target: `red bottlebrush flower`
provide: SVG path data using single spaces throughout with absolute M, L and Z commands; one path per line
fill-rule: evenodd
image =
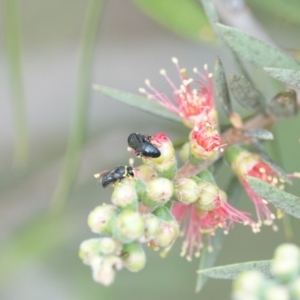
M 185 238 L 182 247 L 181 257 L 187 255 L 187 259 L 191 260 L 195 249 L 196 250 L 195 254 L 196 258 L 200 255 L 200 251 L 204 244 L 203 238 L 205 234 L 209 242 L 208 250 L 212 252 L 211 238 L 219 227 L 224 229 L 224 233 L 227 234 L 229 230 L 233 227 L 235 223 L 238 223 L 252 226 L 254 232 L 257 231 L 256 225 L 249 217 L 247 213 L 239 211 L 227 203 L 223 193 L 216 196 L 214 203 L 218 206 L 209 211 L 204 211 L 198 208 L 197 207 L 197 202 L 186 205 L 175 201 L 172 208 L 173 215 L 181 226 Z M 223 198 L 220 197 L 223 194 Z
M 172 58 L 172 61 L 175 65 L 177 69 L 180 81 L 181 81 L 180 85 L 178 88 L 168 76 L 165 70 L 161 70 L 159 74 L 163 75 L 173 90 L 173 97 L 174 101 L 171 101 L 165 94 L 158 91 L 151 85 L 149 80 L 146 80 L 145 83 L 150 91 L 148 91 L 142 88 L 138 90 L 150 99 L 152 99 L 171 111 L 178 115 L 182 118 L 185 125 L 191 128 L 193 127 L 197 118 L 203 111 L 205 106 L 209 108 L 208 112 L 211 118 L 216 119 L 217 115 L 214 104 L 213 93 L 212 74 L 207 72 L 207 65 L 204 66 L 205 73 L 203 74 L 199 72 L 196 68 L 193 69 L 194 73 L 200 77 L 200 81 L 189 78 L 185 69 L 180 69 L 177 58 Z M 198 85 L 198 89 L 192 89 L 192 84 Z
M 254 204 L 258 220 L 258 226 L 261 226 L 262 224 L 269 225 L 273 225 L 273 229 L 277 231 L 277 227 L 274 224 L 275 215 L 271 212 L 267 201 L 261 198 L 251 187 L 248 183 L 247 179 L 248 175 L 264 181 L 277 187 L 282 188 L 282 184 L 284 181 L 280 176 L 277 171 L 273 169 L 257 154 L 252 153 L 237 147 L 232 146 L 226 150 L 225 157 L 230 163 L 233 171 L 237 175 L 247 194 L 250 199 Z
M 222 143 L 220 135 L 216 129 L 215 124 L 208 115 L 206 115 L 207 108 L 205 108 L 204 112 L 199 116 L 192 131 L 191 131 L 189 136 L 190 144 L 190 150 L 191 158 L 197 160 L 203 160 L 211 158 L 215 155 L 218 150 L 222 149 Z

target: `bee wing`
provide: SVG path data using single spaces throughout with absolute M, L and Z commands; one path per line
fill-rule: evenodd
M 101 185 L 103 177 L 109 174 L 110 173 L 112 173 L 112 170 L 106 170 L 104 171 L 103 171 L 99 173 L 94 174 L 94 178 L 96 178 L 99 184 L 100 183 Z

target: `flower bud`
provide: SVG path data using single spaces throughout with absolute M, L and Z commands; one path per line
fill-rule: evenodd
M 205 211 L 211 211 L 217 208 L 223 203 L 227 201 L 227 197 L 224 191 L 220 190 L 217 186 L 209 182 L 200 182 L 198 185 L 200 192 L 200 196 L 196 202 L 195 201 L 195 206 L 199 209 Z
M 165 178 L 157 178 L 148 183 L 146 188 L 146 192 L 143 200 L 142 201 L 145 205 L 150 206 L 155 206 L 162 205 L 169 201 L 173 194 L 174 190 L 173 185 L 171 181 Z
M 177 222 L 173 221 L 161 221 L 161 222 L 158 233 L 152 242 L 158 247 L 166 248 L 167 247 L 171 246 L 178 236 L 179 236 L 180 232 L 179 226 Z
M 257 271 L 253 270 L 254 271 L 247 271 L 240 274 L 238 276 L 234 282 L 233 283 L 233 300 L 256 299 L 261 299 L 260 296 L 262 290 L 264 285 L 266 284 L 265 279 L 261 273 Z
M 118 241 L 112 238 L 108 237 L 104 237 L 99 239 L 99 251 L 101 255 L 103 255 L 114 254 L 119 255 L 122 248 L 122 244 Z
M 196 164 L 202 163 L 205 159 L 212 159 L 216 157 L 217 153 L 221 148 L 221 138 L 217 130 L 216 131 L 216 126 L 213 120 L 207 115 L 205 110 L 199 117 L 193 129 L 190 133 L 189 137 L 190 143 L 190 159 L 191 163 Z
M 198 184 L 193 180 L 189 178 L 183 178 L 175 181 L 175 187 L 174 185 L 175 191 L 175 196 L 178 201 L 184 204 L 189 204 L 195 202 L 200 196 L 200 192 L 198 186 Z
M 113 232 L 114 236 L 119 240 L 124 243 L 128 243 L 133 241 L 139 238 L 143 235 L 144 231 L 144 221 L 142 217 L 139 212 L 128 210 L 122 212 L 116 217 L 114 225 Z
M 79 253 L 78 254 L 80 258 L 83 262 L 85 264 L 90 265 L 93 258 L 99 256 L 100 254 L 99 247 L 100 239 L 98 238 L 94 238 L 90 239 L 83 241 L 80 245 Z
M 289 294 L 287 287 L 278 285 L 272 285 L 265 290 L 263 294 L 263 299 L 268 300 L 288 300 L 290 299 Z
M 157 174 L 155 170 L 150 166 L 145 164 L 144 164 L 136 168 L 135 169 L 135 173 L 137 178 L 142 181 L 142 182 L 147 183 L 152 180 L 156 178 L 157 178 Z
M 144 251 L 141 245 L 135 242 L 133 243 L 125 244 L 122 251 L 122 259 L 124 263 L 124 265 L 129 271 L 133 272 L 137 272 L 144 268 L 144 267 L 146 263 L 146 256 Z
M 159 149 L 161 153 L 161 156 L 157 158 L 150 158 L 144 159 L 144 163 L 149 165 L 153 167 L 157 172 L 159 176 L 164 177 L 169 179 L 173 179 L 175 177 L 177 169 L 177 163 L 175 155 L 175 151 L 172 143 L 167 136 L 163 133 L 158 133 L 151 137 L 151 143 Z
M 300 277 L 299 277 L 290 285 L 291 297 L 292 295 L 291 299 L 300 299 Z
M 93 260 L 91 265 L 93 273 L 93 278 L 95 281 L 100 283 L 106 286 L 108 286 L 113 283 L 115 276 L 115 270 L 119 270 L 123 267 L 123 263 L 120 257 L 114 255 L 110 255 L 108 256 L 102 257 L 98 257 Z
M 286 243 L 286 244 L 281 245 L 276 249 L 273 261 L 272 262 L 272 272 L 280 281 L 284 282 L 288 282 L 294 279 L 299 275 L 300 271 L 300 252 L 299 248 L 295 245 Z
M 123 182 L 115 186 L 111 199 L 112 203 L 118 207 L 123 208 L 130 208 L 135 209 L 137 208 L 137 204 L 138 198 L 135 187 L 135 184 L 126 184 Z
M 114 219 L 116 215 L 117 209 L 114 205 L 110 205 L 104 204 L 101 206 L 99 206 L 94 209 L 89 215 L 88 220 L 88 225 L 93 233 L 105 234 L 110 235 L 112 232 L 112 227 Z
M 186 142 L 181 148 L 179 152 L 180 157 L 184 163 L 189 162 L 190 152 L 190 143 L 188 142 Z
M 142 242 L 145 242 L 150 240 L 154 238 L 158 233 L 160 227 L 161 221 L 159 218 L 152 214 L 147 214 L 143 216 L 145 224 L 145 228 L 144 237 L 142 237 Z

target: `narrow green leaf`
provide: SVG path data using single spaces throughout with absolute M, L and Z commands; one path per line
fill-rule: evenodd
M 225 112 L 228 116 L 232 113 L 232 107 L 226 80 L 225 71 L 223 67 L 222 63 L 219 57 L 218 57 L 215 64 L 214 70 L 214 74 L 213 78 L 215 90 L 216 102 L 221 103 L 223 108 Z
M 290 118 L 296 116 L 297 112 L 298 112 L 297 97 L 295 90 L 289 89 L 287 90 L 279 93 L 275 95 L 267 105 L 266 110 L 267 113 L 278 118 Z
M 68 197 L 76 177 L 80 159 L 81 152 L 84 141 L 86 126 L 87 111 L 90 87 L 90 81 L 92 65 L 94 45 L 97 37 L 97 32 L 101 13 L 101 9 L 103 1 L 99 0 L 90 0 L 86 12 L 85 20 L 82 33 L 79 66 L 76 89 L 76 94 L 74 108 L 68 142 L 63 169 L 60 175 L 58 185 L 57 185 L 51 201 L 52 210 L 56 212 L 61 211 L 65 202 Z
M 251 137 L 260 139 L 265 140 L 273 140 L 274 138 L 273 134 L 269 131 L 261 128 L 253 128 L 255 129 L 248 130 L 244 132 L 244 136 L 247 137 Z
M 14 164 L 21 167 L 27 165 L 29 154 L 29 141 L 28 126 L 26 112 L 26 106 L 24 82 L 22 71 L 21 46 L 21 30 L 19 4 L 17 0 L 4 0 L 3 5 L 4 15 L 5 35 L 7 55 L 7 62 L 9 71 L 12 97 L 14 110 L 15 136 Z
M 264 70 L 270 75 L 276 79 L 287 84 L 287 85 L 296 89 L 300 89 L 300 71 L 291 70 L 287 69 L 273 68 L 264 67 L 263 70 Z
M 156 21 L 176 33 L 192 39 L 201 39 L 205 41 L 211 41 L 215 40 L 215 34 L 211 28 L 202 8 L 195 0 L 163 0 L 165 1 L 157 0 L 133 0 L 133 2 Z
M 265 260 L 263 261 L 255 261 L 243 263 L 234 264 L 222 266 L 215 267 L 198 271 L 198 273 L 211 278 L 220 279 L 231 279 L 231 280 L 236 278 L 238 274 L 245 271 L 254 270 L 260 271 L 262 273 L 267 277 L 271 277 L 270 267 L 271 265 L 271 260 Z
M 300 218 L 300 198 L 288 193 L 262 181 L 253 177 L 248 177 L 248 182 L 252 189 L 259 195 L 270 203 L 272 203 L 275 207 L 280 209 L 284 212 L 289 214 L 297 218 Z
M 107 87 L 99 85 L 93 85 L 93 88 L 114 99 L 141 110 L 155 115 L 167 119 L 178 122 L 182 122 L 180 117 L 174 113 L 166 109 L 166 108 L 152 100 L 148 99 L 144 97 L 138 96 Z
M 243 76 L 233 74 L 230 76 L 229 83 L 229 87 L 232 94 L 234 98 L 240 105 L 249 110 L 255 112 L 262 110 L 266 101 L 264 95 L 252 85 L 250 81 L 249 81 Z
M 285 54 L 279 50 L 268 45 L 256 38 L 251 36 L 240 30 L 220 24 L 217 24 L 217 27 L 220 33 L 228 45 L 243 59 L 254 65 L 256 67 L 260 68 L 265 67 L 284 68 L 288 68 L 296 70 L 300 70 L 300 63 Z
M 282 22 L 282 21 L 293 24 L 300 24 L 300 19 L 299 10 L 300 8 L 299 1 L 273 0 L 267 0 L 263 1 L 259 0 L 246 0 L 247 4 L 255 11 L 260 11 L 258 12 L 264 14 L 265 18 L 271 17 L 275 18 L 279 21 Z

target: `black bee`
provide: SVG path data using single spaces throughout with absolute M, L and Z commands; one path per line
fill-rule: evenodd
M 130 134 L 127 140 L 128 144 L 129 147 L 133 149 L 138 156 L 141 156 L 155 158 L 160 157 L 161 154 L 158 148 L 157 148 L 150 142 L 151 136 L 142 135 L 137 133 L 133 133 L 131 134 Z
M 133 168 L 130 166 L 120 166 L 115 169 L 103 172 L 95 175 L 96 178 L 99 178 L 100 182 L 101 183 L 103 188 L 105 188 L 110 185 L 114 185 L 115 183 L 119 182 L 123 179 L 127 177 L 134 177 L 134 175 Z

